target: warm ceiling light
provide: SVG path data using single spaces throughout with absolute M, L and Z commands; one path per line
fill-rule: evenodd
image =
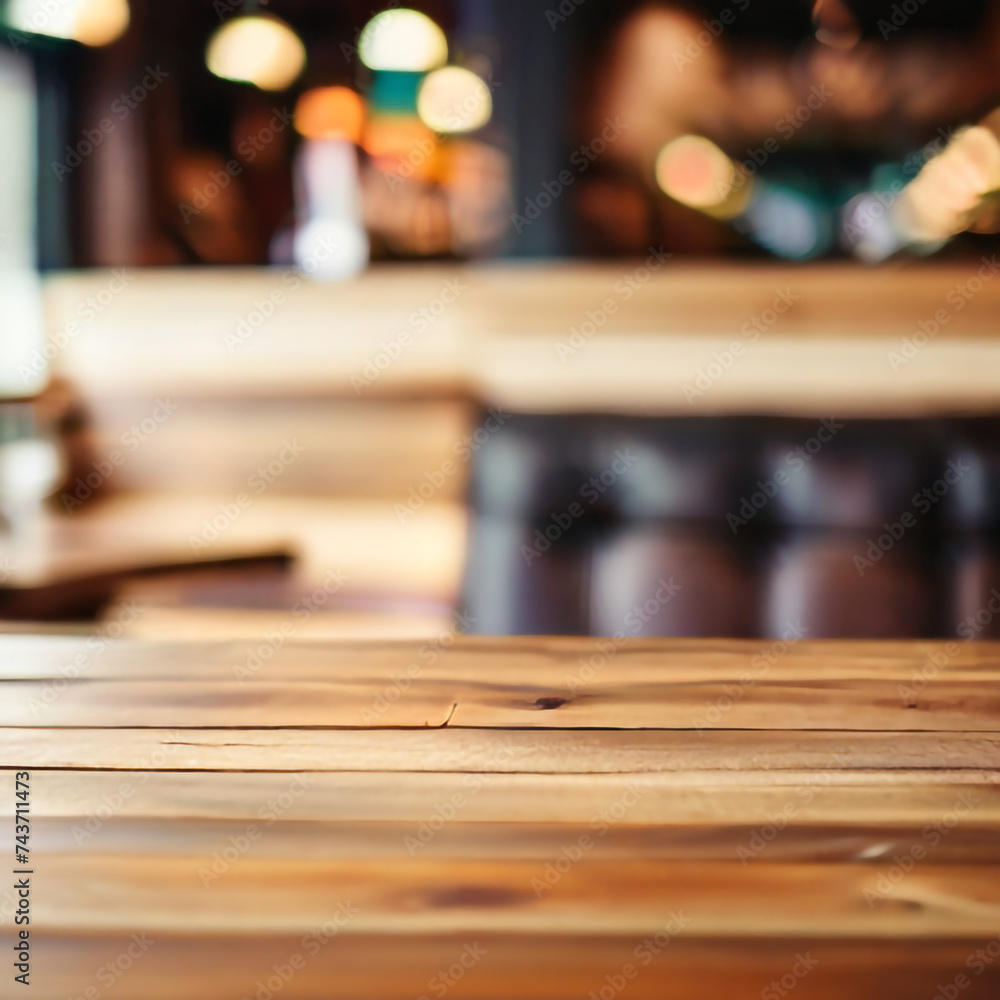
M 448 48 L 444 33 L 434 21 L 420 12 L 404 8 L 384 11 L 368 22 L 359 39 L 359 54 L 363 63 L 373 70 L 423 72 L 437 68 L 447 62 Z
M 489 89 L 483 80 L 471 71 L 458 67 L 445 67 L 430 73 L 426 78 L 419 92 L 417 108 L 420 117 L 428 127 L 439 133 L 465 133 L 479 129 L 488 123 L 492 114 L 492 99 Z
M 248 15 L 230 19 L 216 31 L 209 44 L 206 58 L 209 70 L 221 78 L 250 83 L 263 90 L 281 90 L 289 86 L 301 73 L 306 61 L 305 47 L 295 32 L 283 21 L 270 15 Z
M 662 190 L 673 199 L 687 206 L 707 211 L 719 208 L 726 204 L 737 185 L 738 176 L 736 166 L 722 150 L 707 138 L 695 135 L 683 135 L 669 142 L 659 153 L 656 163 L 656 179 Z
M 74 40 L 90 46 L 102 46 L 113 42 L 125 32 L 129 24 L 130 14 L 128 0 L 11 0 L 7 14 L 7 23 L 16 30 Z
M 294 118 L 295 128 L 304 137 L 314 139 L 345 139 L 356 143 L 360 142 L 365 116 L 365 110 L 362 98 L 350 88 L 339 86 L 312 89 L 302 94 L 296 105 Z
M 1000 189 L 1000 141 L 989 128 L 974 126 L 957 133 L 945 150 L 926 163 L 917 176 L 906 188 L 895 210 L 899 226 L 912 242 L 933 242 L 947 239 L 974 225 L 987 197 Z

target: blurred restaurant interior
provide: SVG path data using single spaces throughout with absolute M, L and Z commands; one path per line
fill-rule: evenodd
M 411 8 L 362 0 L 0 0 L 0 618 L 5 629 L 96 629 L 135 637 L 288 638 L 554 634 L 731 638 L 987 638 L 1000 636 L 1000 280 L 1000 5 L 983 0 L 712 0 L 428 0 Z

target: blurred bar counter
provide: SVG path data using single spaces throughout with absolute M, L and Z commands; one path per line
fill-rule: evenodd
M 125 271 L 125 288 L 111 294 L 112 272 L 73 273 L 50 277 L 46 291 L 50 331 L 68 345 L 54 364 L 95 401 L 162 392 L 231 398 L 285 393 L 355 400 L 374 397 L 466 398 L 531 412 L 576 410 L 654 414 L 745 413 L 856 416 L 905 416 L 993 409 L 1000 398 L 1000 266 L 990 257 L 968 263 L 868 269 L 847 265 L 801 267 L 675 264 L 652 255 L 644 261 L 597 265 L 548 264 L 459 268 L 432 266 L 375 268 L 352 282 L 322 286 L 280 269 Z

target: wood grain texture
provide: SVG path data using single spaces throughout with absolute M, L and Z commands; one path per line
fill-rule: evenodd
M 434 640 L 339 643 L 249 642 L 147 645 L 82 639 L 7 639 L 12 652 L 1 669 L 0 726 L 234 728 L 454 727 L 499 728 L 747 729 L 1000 732 L 1000 678 L 994 645 L 801 643 L 777 658 L 772 643 L 738 642 L 698 644 L 683 641 L 637 642 L 616 650 L 614 643 L 589 640 L 530 639 L 503 641 L 462 638 L 446 633 Z
M 211 933 L 223 926 L 236 933 L 308 934 L 341 904 L 354 910 L 344 933 L 430 934 L 610 934 L 640 939 L 661 929 L 672 912 L 689 920 L 677 930 L 685 935 L 716 939 L 736 936 L 825 937 L 989 938 L 1000 924 L 1000 883 L 992 866 L 920 866 L 889 894 L 869 904 L 864 891 L 876 894 L 879 869 L 869 864 L 747 864 L 703 861 L 697 864 L 650 860 L 583 861 L 571 866 L 551 884 L 546 883 L 546 864 L 536 861 L 407 859 L 398 861 L 239 858 L 217 877 L 212 872 L 213 857 L 112 857 L 80 853 L 70 857 L 52 855 L 44 859 L 50 885 L 34 906 L 34 927 L 64 932 L 80 927 L 109 932 Z
M 641 774 L 582 774 L 423 773 L 341 772 L 336 773 L 135 771 L 39 771 L 32 791 L 38 816 L 57 816 L 198 817 L 254 820 L 268 803 L 282 801 L 281 819 L 350 822 L 366 821 L 444 824 L 452 812 L 465 822 L 563 822 L 583 824 L 600 821 L 609 810 L 633 825 L 657 825 L 723 823 L 750 826 L 770 823 L 787 811 L 800 823 L 870 822 L 890 824 L 898 820 L 922 829 L 967 803 L 961 814 L 970 821 L 991 824 L 1000 820 L 1000 783 L 996 771 L 848 773 L 817 769 L 797 772 L 716 772 Z M 12 805 L 0 803 L 0 815 L 12 815 Z
M 530 860 L 545 864 L 559 858 L 562 849 L 588 835 L 594 842 L 586 857 L 592 860 L 738 861 L 760 830 L 776 818 L 760 807 L 755 817 L 749 810 L 741 822 L 720 822 L 719 816 L 702 813 L 701 821 L 677 822 L 670 825 L 632 824 L 626 817 L 598 838 L 590 822 L 556 822 L 466 821 L 460 815 L 444 824 L 415 853 L 407 840 L 419 825 L 412 821 L 292 819 L 284 817 L 269 827 L 266 837 L 254 842 L 254 858 L 406 860 L 417 854 L 424 859 Z M 909 825 L 897 817 L 882 823 L 835 817 L 826 822 L 793 822 L 770 840 L 756 858 L 769 863 L 799 862 L 814 863 L 862 862 L 891 866 L 893 857 L 906 855 L 917 843 L 926 849 L 926 860 L 938 864 L 1000 864 L 996 826 L 964 816 L 962 822 L 940 837 L 925 838 L 920 831 L 929 826 L 933 831 L 952 810 L 926 817 L 930 821 L 918 830 L 919 817 L 912 817 Z M 110 816 L 89 836 L 90 816 L 37 817 L 32 837 L 37 849 L 47 855 L 73 853 L 85 843 L 88 854 L 153 856 L 209 857 L 246 833 L 248 818 L 173 817 L 168 824 L 159 817 Z M 795 803 L 786 799 L 782 807 Z
M 417 772 L 579 774 L 719 771 L 729 773 L 825 770 L 867 773 L 1000 771 L 1000 735 L 989 733 L 907 733 L 756 731 L 717 729 L 711 735 L 681 730 L 523 730 L 446 728 L 426 730 L 242 730 L 235 734 L 224 730 L 92 729 L 0 728 L 0 764 L 60 769 L 252 771 Z
M 90 987 L 124 1000 L 366 997 L 540 998 L 597 997 L 763 998 L 917 1000 L 956 982 L 962 999 L 995 997 L 1000 980 L 1000 651 L 996 644 L 803 642 L 781 650 L 755 642 L 641 641 L 615 649 L 598 639 L 463 639 L 447 633 L 434 639 L 289 641 L 255 663 L 255 640 L 157 642 L 69 635 L 0 634 L 0 785 L 17 769 L 31 771 L 34 959 L 41 996 L 78 998 Z M 13 852 L 13 799 L 0 795 L 0 857 Z M 0 916 L 10 916 L 13 890 L 0 888 Z M 639 957 L 661 931 L 661 946 L 647 964 Z M 0 945 L 11 943 L 9 924 L 0 924 Z
M 255 1000 L 277 969 L 287 975 L 292 957 L 301 956 L 301 967 L 275 995 L 296 1000 L 419 1000 L 444 995 L 471 1000 L 570 1000 L 609 989 L 608 979 L 630 964 L 639 966 L 623 995 L 648 1000 L 718 1000 L 720 995 L 737 1000 L 758 1000 L 804 956 L 818 963 L 793 987 L 795 1000 L 887 1000 L 933 1000 L 937 984 L 950 984 L 963 971 L 970 979 L 962 1000 L 993 1000 L 1000 985 L 1000 962 L 987 967 L 977 976 L 966 964 L 989 940 L 921 940 L 917 948 L 911 940 L 768 938 L 713 940 L 678 937 L 654 956 L 642 939 L 609 936 L 445 935 L 260 936 L 246 935 L 149 935 L 150 948 L 118 979 L 106 968 L 134 944 L 130 934 L 47 934 L 39 939 L 39 992 L 46 997 L 75 997 L 88 986 L 104 992 L 109 979 L 97 979 L 102 968 L 115 985 L 107 994 L 122 1000 Z M 482 953 L 475 965 L 448 986 L 448 972 L 471 944 Z M 0 931 L 0 948 L 11 940 Z
M 630 639 L 617 645 L 610 640 L 568 637 L 448 637 L 430 647 L 422 640 L 369 639 L 338 642 L 289 642 L 273 652 L 252 676 L 273 682 L 374 678 L 389 680 L 412 664 L 420 668 L 420 677 L 498 681 L 568 687 L 574 682 L 583 690 L 607 679 L 637 681 L 667 678 L 681 682 L 739 683 L 745 674 L 749 683 L 767 679 L 895 682 L 926 687 L 951 680 L 981 684 L 980 699 L 989 701 L 1000 678 L 1000 643 L 909 641 L 905 642 L 803 641 L 792 644 L 767 640 Z M 93 679 L 234 680 L 233 658 L 255 650 L 251 642 L 164 641 L 153 643 L 105 642 L 97 652 L 92 637 L 21 636 L 6 637 L 0 679 L 51 679 L 64 676 L 63 668 L 80 655 L 88 661 L 87 676 Z

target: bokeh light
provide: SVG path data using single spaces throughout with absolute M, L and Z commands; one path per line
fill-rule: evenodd
M 6 18 L 11 27 L 21 31 L 74 40 L 93 47 L 108 45 L 125 33 L 130 21 L 129 0 L 10 0 Z
M 418 98 L 418 114 L 425 124 L 438 133 L 453 134 L 472 132 L 486 125 L 492 116 L 492 99 L 489 88 L 481 78 L 469 70 L 459 67 L 444 67 L 429 74 L 421 87 Z
M 447 62 L 448 48 L 446 37 L 440 27 L 425 14 L 409 9 L 402 8 L 383 11 L 368 22 L 359 39 L 359 55 L 364 64 L 374 70 L 424 72 L 437 68 Z
M 665 194 L 682 204 L 714 214 L 733 215 L 738 209 L 727 210 L 739 181 L 736 165 L 719 147 L 705 137 L 694 135 L 683 135 L 669 142 L 661 149 L 656 162 L 656 180 Z
M 959 132 L 943 151 L 927 163 L 903 193 L 898 213 L 900 226 L 912 242 L 931 242 L 947 239 L 973 226 L 986 196 L 1000 189 L 1000 141 L 991 129 L 976 125 Z
M 303 137 L 317 139 L 345 139 L 356 143 L 360 142 L 365 118 L 364 100 L 352 89 L 340 86 L 314 88 L 303 93 L 296 104 L 294 119 L 296 129 Z
M 306 59 L 305 47 L 297 35 L 284 21 L 272 16 L 248 15 L 229 20 L 219 28 L 210 41 L 207 53 L 207 64 L 212 74 L 225 79 L 250 83 L 263 90 L 282 90 L 289 86 L 303 70 Z

